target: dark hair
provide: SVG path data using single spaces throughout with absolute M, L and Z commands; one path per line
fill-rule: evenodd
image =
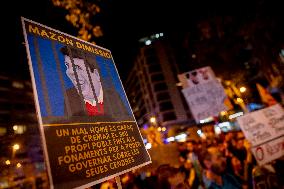
M 177 168 L 172 167 L 168 164 L 164 164 L 160 165 L 157 169 L 158 183 L 157 182 L 158 186 L 157 189 L 169 189 L 171 188 L 170 184 L 168 180 L 169 177 L 171 177 L 179 172 L 179 169 Z
M 197 141 L 193 139 L 189 139 L 185 141 L 188 143 L 192 143 L 194 145 L 198 144 L 197 143 Z
M 198 159 L 200 163 L 204 169 L 208 169 L 207 168 L 204 163 L 205 160 L 211 160 L 211 153 L 207 150 L 209 149 L 203 149 L 198 155 Z
M 158 179 L 162 179 L 160 180 L 166 179 L 172 175 L 174 170 L 175 169 L 168 164 L 163 164 L 161 165 L 157 168 L 157 171 Z
M 66 55 L 71 57 L 72 55 L 72 58 L 77 58 L 84 59 L 84 56 L 81 50 L 78 49 L 70 46 L 65 46 L 61 48 L 60 51 L 63 55 Z
M 89 61 L 87 61 L 85 56 L 84 52 L 76 48 L 69 46 L 65 46 L 61 48 L 60 47 L 60 52 L 64 55 L 66 55 L 73 58 L 78 58 L 83 59 L 87 62 L 86 63 L 90 69 L 93 74 L 95 67 L 94 65 L 89 63 Z

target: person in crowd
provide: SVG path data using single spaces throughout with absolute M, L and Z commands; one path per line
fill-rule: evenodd
M 203 178 L 206 188 L 213 189 L 238 189 L 242 188 L 242 186 L 234 176 L 226 172 L 226 160 L 224 156 L 220 153 L 216 147 L 211 147 L 207 149 L 204 149 L 199 155 L 199 160 L 204 169 L 204 174 Z
M 185 164 L 183 163 L 185 162 L 187 158 L 187 154 L 188 152 L 186 143 L 180 143 L 178 145 L 179 157 L 179 161 L 181 164 Z
M 171 189 L 170 183 L 169 183 L 168 179 L 172 173 L 170 172 L 172 171 L 170 165 L 166 164 L 163 164 L 158 167 L 156 173 L 157 171 L 157 182 L 155 188 L 160 189 Z
M 164 165 L 160 165 L 157 169 L 157 178 L 158 176 L 157 184 L 155 187 L 155 189 L 171 189 L 176 188 L 179 184 L 186 185 L 188 184 L 185 182 L 185 174 L 182 172 L 177 168 L 172 167 L 168 164 L 162 164 Z
M 195 141 L 193 140 L 188 140 L 186 144 L 187 154 L 187 159 L 191 161 L 192 162 L 197 160 L 198 158 L 197 159 L 196 149 L 197 145 Z
M 171 189 L 174 189 L 178 187 L 182 187 L 184 189 L 189 188 L 188 184 L 185 180 L 185 173 L 181 172 L 178 168 L 171 168 L 171 173 L 169 177 L 168 178 L 168 182 L 170 183 Z
M 245 161 L 247 157 L 247 151 L 244 145 L 244 138 L 237 138 L 236 143 L 236 145 L 232 152 L 234 156 L 236 156 L 241 162 L 243 167 L 245 162 Z
M 184 172 L 185 176 L 185 180 L 187 184 L 188 184 L 190 188 L 198 188 L 199 184 L 199 179 L 193 166 L 192 162 L 189 160 L 185 161 L 184 164 L 180 167 L 180 171 L 183 172 Z
M 197 144 L 195 140 L 190 140 L 188 141 L 187 142 L 187 148 L 188 152 L 187 157 L 187 162 L 190 162 L 192 165 L 196 176 L 196 180 L 197 178 L 200 184 L 202 181 L 202 169 L 199 161 L 198 158 Z
M 247 187 L 247 182 L 244 175 L 244 168 L 241 163 L 241 162 L 237 157 L 233 156 L 231 159 L 231 161 L 232 173 L 235 177 L 243 186 L 243 188 Z
M 281 182 L 279 181 L 277 177 L 276 172 L 273 166 L 272 167 L 273 163 L 269 163 L 262 166 L 261 166 L 258 165 L 254 167 L 252 172 L 253 178 L 253 188 L 256 189 L 283 189 L 283 184 L 281 187 Z

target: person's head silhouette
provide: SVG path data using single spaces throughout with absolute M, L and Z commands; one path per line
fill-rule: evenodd
M 68 47 L 66 46 L 60 49 L 60 50 L 64 56 L 64 62 L 66 66 L 66 73 L 69 78 L 72 82 L 76 89 L 79 95 L 81 93 L 83 97 L 85 102 L 93 106 L 97 106 L 97 103 L 102 104 L 103 102 L 103 92 L 99 74 L 97 70 L 98 69 L 95 69 L 94 65 L 88 63 L 86 60 L 84 53 L 78 49 L 72 47 Z

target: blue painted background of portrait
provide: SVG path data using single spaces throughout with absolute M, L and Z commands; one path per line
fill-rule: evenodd
M 53 51 L 52 46 L 52 42 L 50 40 L 28 34 L 29 47 L 33 68 L 36 85 L 38 96 L 39 105 L 40 105 L 41 116 L 48 116 L 46 106 L 44 99 L 44 95 L 48 96 L 51 108 L 52 116 L 64 116 L 64 97 L 60 82 L 58 70 L 56 68 L 56 62 Z M 113 84 L 116 91 L 119 95 L 129 115 L 131 115 L 131 110 L 128 104 L 127 99 L 122 86 L 114 65 L 112 59 L 107 59 L 99 56 L 95 56 L 100 74 L 101 80 L 109 81 L 104 85 L 111 85 Z M 65 89 L 68 89 L 74 87 L 71 81 L 68 77 L 65 72 L 66 68 L 64 62 L 64 57 L 60 51 L 60 50 L 64 45 L 55 41 L 55 48 L 59 58 L 61 74 L 63 77 Z M 38 42 L 39 47 L 39 51 L 45 78 L 47 89 L 47 94 L 44 93 L 40 79 L 39 68 L 36 54 L 36 50 L 33 44 L 34 37 L 36 37 Z M 108 64 L 108 71 L 105 65 Z

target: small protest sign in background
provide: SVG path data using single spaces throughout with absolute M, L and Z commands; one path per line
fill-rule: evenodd
M 276 104 L 267 108 L 246 114 L 243 116 L 236 118 L 239 124 L 246 137 L 251 143 L 252 147 L 252 151 L 256 159 L 260 165 L 270 162 L 284 155 L 284 113 L 283 109 L 280 104 Z

